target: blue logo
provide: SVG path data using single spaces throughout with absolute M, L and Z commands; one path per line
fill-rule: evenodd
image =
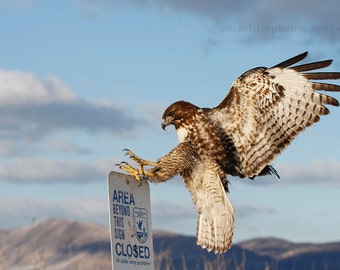
M 133 210 L 134 227 L 137 238 L 140 243 L 145 243 L 147 240 L 149 232 L 148 225 L 148 213 L 146 209 L 145 208 L 141 208 L 135 207 Z

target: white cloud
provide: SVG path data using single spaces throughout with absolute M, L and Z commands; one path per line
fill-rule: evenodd
M 87 162 L 73 161 L 66 160 L 60 161 L 47 158 L 33 157 L 16 157 L 2 162 L 0 169 L 0 178 L 2 181 L 21 182 L 25 183 L 36 182 L 40 183 L 61 182 L 81 182 L 96 181 L 100 179 L 105 179 L 109 168 L 103 168 L 103 164 L 95 164 Z
M 280 184 L 297 185 L 305 185 L 334 186 L 338 187 L 340 184 L 339 178 L 340 172 L 340 161 L 327 161 L 321 160 L 319 161 L 312 161 L 306 164 L 286 163 L 274 164 L 274 166 L 280 176 L 280 179 L 274 176 L 257 177 L 253 180 L 244 179 L 240 182 L 247 184 L 250 184 L 256 187 L 257 186 L 276 184 L 280 181 Z M 239 181 L 237 178 L 230 177 L 233 183 L 234 180 Z M 253 185 L 252 181 L 257 182 Z
M 313 161 L 308 164 L 304 165 L 290 164 L 287 163 L 277 166 L 278 171 L 281 172 L 282 181 L 287 182 L 290 184 L 306 185 L 304 184 L 313 185 L 336 186 L 340 186 L 339 176 L 340 174 L 340 161 L 332 161 L 334 162 L 326 161 Z
M 58 130 L 81 130 L 90 133 L 97 133 L 103 131 L 107 132 L 113 135 L 132 134 L 136 129 L 139 124 L 145 124 L 144 120 L 139 120 L 134 117 L 131 108 L 122 105 L 118 106 L 108 101 L 89 101 L 77 96 L 70 87 L 55 76 L 51 76 L 46 79 L 42 79 L 31 73 L 20 71 L 12 71 L 0 70 L 0 139 L 27 139 L 34 140 L 39 139 L 44 136 Z
M 39 79 L 35 74 L 15 70 L 11 71 L 0 69 L 0 105 L 7 105 L 5 106 L 14 105 L 35 104 L 58 103 L 60 102 L 65 103 L 74 103 L 80 100 L 78 99 L 69 86 L 68 86 L 55 76 L 51 76 L 46 79 Z
M 97 157 L 92 157 L 90 162 L 83 154 L 92 155 L 95 143 L 87 144 L 85 139 L 91 139 L 95 134 L 95 140 L 100 140 L 99 136 L 107 134 L 111 136 L 124 137 L 134 135 L 140 124 L 144 126 L 147 122 L 134 116 L 139 113 L 121 103 L 117 105 L 106 99 L 97 101 L 87 100 L 76 95 L 72 88 L 55 76 L 51 76 L 45 79 L 40 78 L 31 73 L 20 71 L 9 71 L 0 69 L 0 152 L 2 157 L 0 165 L 0 181 L 27 182 L 33 182 L 48 183 L 58 181 L 66 182 L 73 181 L 95 181 L 106 177 L 106 173 L 113 168 L 114 162 L 102 161 L 96 164 Z

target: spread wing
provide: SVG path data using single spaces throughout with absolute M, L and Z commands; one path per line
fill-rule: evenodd
M 316 92 L 316 90 L 333 91 L 340 91 L 340 86 L 326 83 L 313 82 L 309 80 L 340 79 L 340 72 L 308 72 L 329 66 L 333 60 L 323 61 L 289 67 L 307 57 L 306 52 L 270 68 L 259 67 L 246 72 L 233 83 L 227 96 L 218 106 L 209 111 L 210 120 L 218 126 L 222 135 L 225 139 L 225 148 L 230 150 L 231 159 L 238 173 L 246 177 L 253 177 L 261 173 L 264 168 L 273 161 L 275 157 L 283 151 L 299 133 L 319 120 L 320 115 L 325 115 L 330 112 L 323 104 L 339 106 L 338 101 L 332 97 Z

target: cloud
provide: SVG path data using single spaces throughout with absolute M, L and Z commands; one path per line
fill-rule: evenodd
M 86 139 L 95 136 L 96 141 L 103 135 L 114 136 L 118 138 L 134 136 L 139 126 L 148 124 L 148 118 L 142 115 L 138 108 L 129 108 L 123 104 L 117 105 L 107 100 L 96 101 L 88 100 L 78 96 L 71 87 L 55 76 L 50 76 L 43 79 L 31 73 L 20 71 L 11 71 L 0 69 L 0 152 L 1 156 L 0 171 L 0 180 L 24 183 L 34 182 L 39 183 L 86 181 L 95 181 L 106 178 L 107 172 L 113 168 L 114 162 L 104 161 L 92 156 L 91 161 L 87 160 L 90 156 L 95 154 L 95 144 L 86 144 Z M 101 159 L 109 159 L 105 157 Z
M 163 0 L 159 1 L 149 0 L 140 1 L 132 0 L 128 1 L 106 0 L 91 1 L 87 0 L 82 0 L 83 5 L 95 11 L 99 7 L 118 7 L 127 9 L 132 7 L 149 8 L 153 8 L 158 10 L 163 13 L 170 13 L 193 15 L 208 20 L 218 27 L 223 32 L 238 32 L 243 35 L 243 39 L 246 37 L 247 42 L 252 41 L 260 41 L 281 38 L 286 38 L 291 34 L 298 34 L 306 38 L 311 36 L 321 38 L 325 38 L 330 41 L 339 40 L 340 18 L 338 15 L 338 3 L 336 0 L 320 1 L 314 0 L 310 1 L 304 0 L 297 2 L 293 0 L 281 1 L 274 1 L 266 0 L 258 2 L 252 1 L 229 1 L 217 0 L 209 1 L 199 0 L 195 1 L 183 0 Z
M 105 197 L 87 196 L 85 197 L 68 198 L 61 201 L 43 200 L 35 198 L 25 197 L 4 197 L 0 198 L 0 215 L 2 218 L 0 228 L 5 228 L 29 225 L 33 220 L 42 220 L 53 217 L 60 218 L 67 218 L 101 223 L 108 226 L 108 211 L 107 198 Z
M 5 181 L 25 183 L 29 183 L 34 182 L 38 183 L 65 182 L 82 182 L 95 181 L 101 179 L 105 179 L 109 168 L 99 162 L 96 164 L 87 162 L 64 160 L 60 161 L 51 159 L 46 157 L 42 158 L 38 157 L 17 157 L 2 162 L 0 169 L 0 177 L 1 181 Z
M 0 105 L 17 105 L 30 103 L 31 104 L 40 104 L 42 103 L 47 104 L 53 102 L 73 103 L 77 101 L 77 97 L 72 91 L 70 87 L 65 84 L 55 76 L 51 76 L 44 80 L 31 73 L 15 70 L 10 71 L 2 69 L 0 69 Z
M 282 181 L 287 182 L 290 184 L 305 185 L 318 185 L 339 187 L 340 185 L 339 177 L 340 173 L 340 161 L 332 161 L 334 162 L 326 161 L 313 161 L 310 163 L 305 165 L 287 164 L 289 163 L 281 164 L 277 167 L 279 173 L 281 170 Z
M 52 150 L 56 152 L 64 152 L 69 153 L 82 155 L 86 154 L 90 154 L 92 153 L 91 149 L 84 147 L 80 146 L 73 142 L 67 141 L 60 139 L 62 140 L 53 139 L 55 140 L 52 140 L 47 143 L 43 143 L 43 147 L 42 147 L 45 151 L 46 152 Z
M 55 76 L 51 76 L 45 79 L 42 79 L 33 74 L 21 71 L 9 71 L 1 69 L 0 72 L 0 139 L 24 139 L 36 140 L 52 132 L 62 130 L 81 130 L 90 133 L 96 133 L 104 131 L 113 135 L 132 134 L 136 129 L 139 124 L 146 123 L 141 120 L 133 116 L 133 112 L 129 111 L 130 108 L 116 105 L 108 101 L 100 102 L 89 101 L 76 95 L 71 88 Z
M 129 8 L 133 7 L 148 8 L 155 8 L 163 12 L 177 12 L 191 14 L 205 17 L 211 19 L 215 20 L 224 19 L 228 17 L 228 15 L 234 14 L 236 12 L 240 12 L 247 7 L 253 8 L 256 3 L 251 1 L 243 2 L 238 1 L 228 2 L 221 0 L 206 1 L 202 0 L 192 1 L 186 0 L 182 1 L 178 0 L 163 0 L 159 1 L 149 0 L 145 0 L 141 1 L 137 0 L 122 1 L 110 0 L 96 0 L 98 1 L 82 0 L 84 1 L 79 0 L 78 5 L 83 9 L 89 11 L 89 10 L 96 11 L 100 8 L 107 7 L 112 7 Z
M 280 184 L 297 185 L 314 185 L 334 187 L 339 187 L 340 185 L 339 177 L 340 173 L 340 161 L 312 161 L 306 164 L 282 163 L 275 165 L 274 166 L 280 176 L 280 180 L 273 176 L 258 177 L 251 181 L 257 182 L 255 186 L 250 180 L 244 179 L 243 183 L 247 184 L 251 184 L 255 187 L 258 186 L 276 184 L 280 181 Z M 237 180 L 237 178 L 231 177 L 232 181 Z
M 265 214 L 275 214 L 276 212 L 277 211 L 273 208 L 266 207 L 262 207 L 253 203 L 250 205 L 235 205 L 235 209 L 238 218 L 247 218 L 252 215 Z

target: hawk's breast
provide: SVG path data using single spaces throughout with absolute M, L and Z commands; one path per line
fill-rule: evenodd
M 188 135 L 188 133 L 187 129 L 183 128 L 185 127 L 181 127 L 176 130 L 177 132 L 178 138 L 178 142 L 181 143 L 185 141 Z

